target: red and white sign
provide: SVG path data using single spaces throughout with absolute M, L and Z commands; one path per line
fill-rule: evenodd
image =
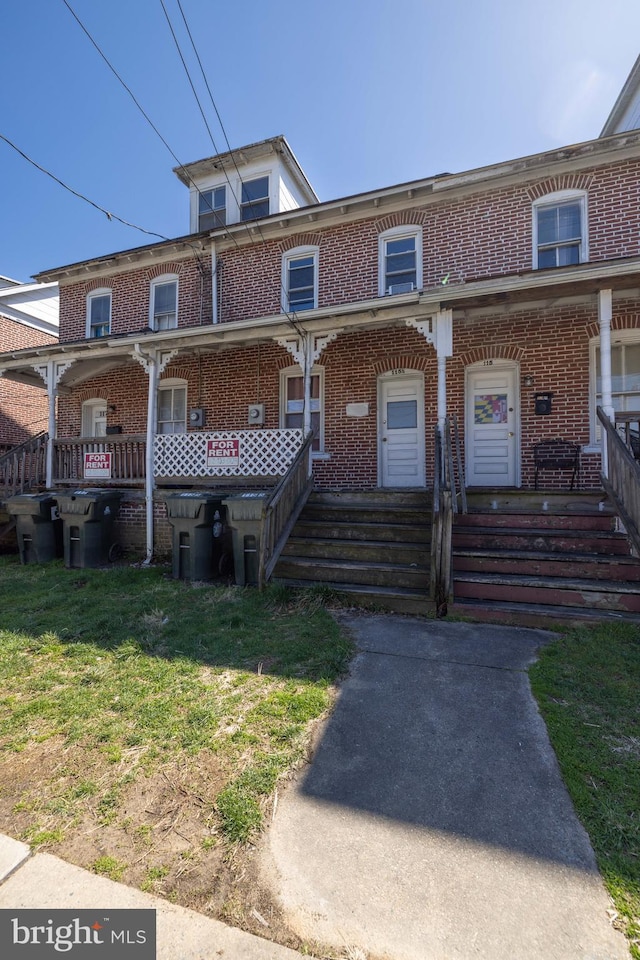
M 110 479 L 112 466 L 112 452 L 107 452 L 103 453 L 84 453 L 84 479 Z
M 211 439 L 207 441 L 206 467 L 214 467 L 238 468 L 240 456 L 240 442 L 239 438 L 233 438 L 231 439 Z

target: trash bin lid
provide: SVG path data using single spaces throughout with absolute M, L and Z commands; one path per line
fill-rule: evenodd
M 50 513 L 51 509 L 56 503 L 55 497 L 50 493 L 44 493 L 42 494 L 22 494 L 16 495 L 9 499 L 6 503 L 7 510 L 10 515 L 19 515 L 46 516 L 50 518 Z

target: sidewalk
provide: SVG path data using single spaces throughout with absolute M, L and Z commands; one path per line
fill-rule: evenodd
M 324 728 L 312 763 L 282 797 L 263 852 L 264 872 L 296 932 L 344 949 L 346 945 L 393 960 L 621 960 L 629 956 L 625 938 L 611 927 L 606 911 L 611 905 L 598 873 L 588 837 L 576 817 L 525 673 L 539 646 L 552 638 L 542 631 L 386 616 L 344 616 L 339 619 L 356 639 L 359 650 L 332 717 Z
M 294 951 L 227 926 L 223 923 L 83 870 L 46 853 L 31 854 L 27 845 L 0 834 L 0 909 L 46 908 L 93 909 L 99 910 L 141 908 L 157 910 L 157 960 L 299 960 L 300 955 Z

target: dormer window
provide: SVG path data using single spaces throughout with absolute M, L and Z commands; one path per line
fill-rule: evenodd
M 266 176 L 242 183 L 241 202 L 240 207 L 241 221 L 245 221 L 262 218 L 269 215 L 269 177 Z
M 198 231 L 211 230 L 225 225 L 227 221 L 226 206 L 226 187 L 222 186 L 214 189 L 200 191 L 198 197 L 198 208 L 199 212 L 198 223 Z

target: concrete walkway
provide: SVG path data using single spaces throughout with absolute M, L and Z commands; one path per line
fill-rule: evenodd
M 298 934 L 335 945 L 336 952 L 358 947 L 367 955 L 398 960 L 621 960 L 629 957 L 625 939 L 610 926 L 606 910 L 611 906 L 599 877 L 589 840 L 576 818 L 530 689 L 525 669 L 551 635 L 541 631 L 483 625 L 431 622 L 391 616 L 342 616 L 341 621 L 356 638 L 360 650 L 334 713 L 323 731 L 313 762 L 281 799 L 263 854 L 265 876 Z

